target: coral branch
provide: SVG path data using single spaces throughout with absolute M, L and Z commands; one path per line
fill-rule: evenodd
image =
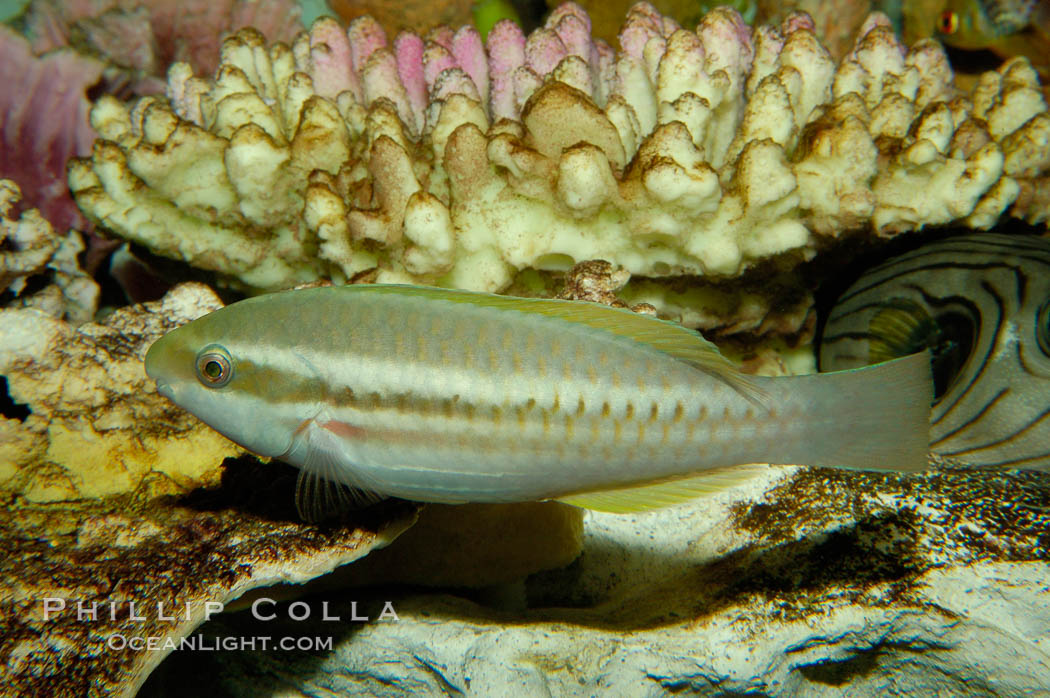
M 705 16 L 695 32 L 682 29 L 644 3 L 633 6 L 620 33 L 621 53 L 590 37 L 588 15 L 569 2 L 528 38 L 509 21 L 496 25 L 483 48 L 473 28 L 436 30 L 425 38 L 403 33 L 391 44 L 371 18 L 357 19 L 345 32 L 323 19 L 288 47 L 245 29 L 226 41 L 214 80 L 201 79 L 179 64 L 169 74 L 170 103 L 143 100 L 129 108 L 107 99 L 97 104 L 92 117 L 102 136 L 91 158 L 74 161 L 69 181 L 84 212 L 121 236 L 264 290 L 325 278 L 343 282 L 369 270 L 370 279 L 502 290 L 526 272 L 564 271 L 579 261 L 604 259 L 634 276 L 656 280 L 695 275 L 726 280 L 771 259 L 782 273 L 846 236 L 895 234 L 943 223 L 987 229 L 1006 212 L 1036 222 L 1047 220 L 1048 117 L 1035 73 L 1022 58 L 984 76 L 969 96 L 956 91 L 943 49 L 933 41 L 903 47 L 881 15 L 870 16 L 856 44 L 837 66 L 815 37 L 807 15 L 790 15 L 780 27 L 749 28 L 735 11 L 721 7 Z

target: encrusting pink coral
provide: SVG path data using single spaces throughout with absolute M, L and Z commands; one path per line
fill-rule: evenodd
M 37 208 L 59 230 L 90 227 L 69 196 L 65 166 L 70 157 L 87 155 L 96 136 L 88 121 L 87 89 L 98 85 L 123 91 L 129 79 L 131 91 L 138 94 L 162 92 L 166 84 L 159 76 L 173 60 L 189 60 L 196 69 L 211 73 L 218 64 L 220 34 L 247 25 L 257 26 L 276 38 L 291 39 L 301 29 L 298 6 L 289 0 L 229 0 L 187 3 L 143 2 L 136 0 L 78 0 L 74 2 L 34 0 L 27 13 L 28 32 L 33 38 L 32 43 L 6 27 L 0 27 L 0 114 L 3 123 L 0 176 L 19 182 L 27 206 Z M 115 66 L 132 74 L 123 76 L 111 76 L 106 69 Z
M 1047 109 L 1031 66 L 1018 59 L 985 76 L 969 96 L 956 90 L 943 49 L 931 40 L 904 48 L 879 14 L 871 15 L 854 47 L 837 66 L 816 38 L 808 15 L 792 14 L 778 27 L 749 28 L 733 9 L 716 8 L 690 32 L 643 3 L 633 6 L 620 33 L 621 53 L 590 37 L 589 17 L 569 2 L 527 37 L 510 21 L 496 25 L 484 45 L 473 27 L 436 29 L 425 37 L 403 32 L 391 44 L 375 20 L 363 16 L 344 31 L 332 20 L 320 20 L 291 44 L 267 44 L 259 32 L 244 30 L 223 42 L 221 65 L 212 81 L 177 63 L 169 72 L 168 101 L 145 98 L 130 108 L 105 98 L 96 105 L 92 119 L 102 136 L 91 158 L 72 163 L 70 183 L 83 210 L 121 236 L 255 287 L 269 290 L 321 279 L 426 283 L 484 290 L 542 290 L 544 276 L 585 260 L 603 259 L 632 275 L 622 295 L 707 328 L 731 327 L 738 331 L 791 324 L 766 316 L 782 303 L 768 296 L 746 304 L 748 319 L 682 307 L 692 296 L 670 291 L 681 277 L 733 278 L 756 266 L 783 275 L 845 236 L 895 234 L 933 224 L 989 228 L 1006 212 L 1038 224 L 1048 217 Z M 797 328 L 806 315 L 795 304 L 787 314 Z
M 0 26 L 0 119 L 3 125 L 0 146 L 0 177 L 18 182 L 27 207 L 38 209 L 51 224 L 62 232 L 72 227 L 82 229 L 87 224 L 68 192 L 65 165 L 69 157 L 89 155 L 96 135 L 88 122 L 89 103 L 85 92 L 100 79 L 104 67 L 102 63 L 69 50 L 60 50 L 43 57 L 34 57 L 26 39 L 8 28 Z

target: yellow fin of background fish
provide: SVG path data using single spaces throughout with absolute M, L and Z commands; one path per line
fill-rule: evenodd
M 592 510 L 613 513 L 631 513 L 667 507 L 714 494 L 741 484 L 769 472 L 769 466 L 762 464 L 748 464 L 714 469 L 690 477 L 635 487 L 585 493 L 558 498 L 557 501 Z
M 765 406 L 770 401 L 766 392 L 749 381 L 745 374 L 741 374 L 733 363 L 721 354 L 716 345 L 703 338 L 698 332 L 673 323 L 630 311 L 589 302 L 554 299 L 525 299 L 467 291 L 405 285 L 373 286 L 375 292 L 384 291 L 401 295 L 419 295 L 434 299 L 546 316 L 604 331 L 648 346 L 692 366 L 732 387 L 752 402 Z
M 915 353 L 930 346 L 929 342 L 938 331 L 937 324 L 919 304 L 904 298 L 894 298 L 887 301 L 886 306 L 875 314 L 869 323 L 869 331 L 872 337 L 869 343 L 869 361 L 874 362 L 883 362 Z

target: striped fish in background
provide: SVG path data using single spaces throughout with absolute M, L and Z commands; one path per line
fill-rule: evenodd
M 836 302 L 821 333 L 819 359 L 821 371 L 836 371 L 879 362 L 931 348 L 935 382 L 935 404 L 931 414 L 931 451 L 974 465 L 1050 469 L 1050 239 L 993 234 L 976 234 L 941 240 L 885 262 L 862 276 Z

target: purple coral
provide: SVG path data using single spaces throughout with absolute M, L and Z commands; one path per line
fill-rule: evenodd
M 66 161 L 72 157 L 89 155 L 95 134 L 88 121 L 90 106 L 86 96 L 87 89 L 99 81 L 104 67 L 102 63 L 69 50 L 55 51 L 43 57 L 34 56 L 26 39 L 5 27 L 0 27 L 0 82 L 4 87 L 0 92 L 0 117 L 3 123 L 2 142 L 0 149 L 0 178 L 9 178 L 18 183 L 28 207 L 38 208 L 56 229 L 83 228 L 87 224 L 70 197 L 66 182 Z
M 53 0 L 34 0 L 28 13 L 28 27 L 34 38 L 33 49 L 37 54 L 76 42 L 82 48 L 118 66 L 147 75 L 161 74 L 173 61 L 189 62 L 199 72 L 211 74 L 219 64 L 220 36 L 245 26 L 255 27 L 271 39 L 290 41 L 301 29 L 298 4 L 291 0 L 194 0 L 176 3 L 163 0 L 75 0 L 68 2 Z

